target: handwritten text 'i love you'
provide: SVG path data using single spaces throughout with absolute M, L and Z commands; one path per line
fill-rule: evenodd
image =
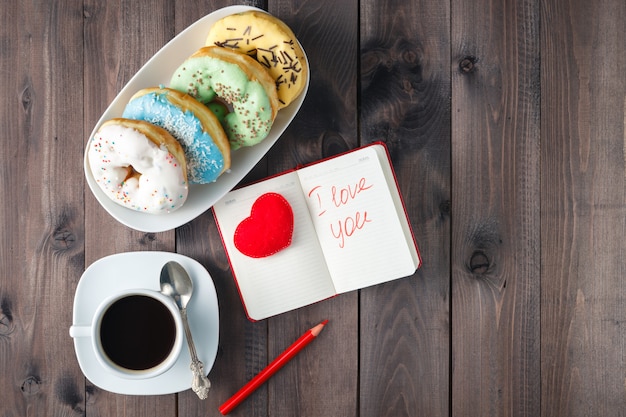
M 340 186 L 335 185 L 329 186 L 323 186 L 319 185 L 312 188 L 308 193 L 308 197 L 317 199 L 319 209 L 318 214 L 319 217 L 325 216 L 330 219 L 329 227 L 332 235 L 338 242 L 340 248 L 345 248 L 346 239 L 351 237 L 357 232 L 364 229 L 367 223 L 372 222 L 372 219 L 368 216 L 368 212 L 354 203 L 360 195 L 373 187 L 373 185 L 368 183 L 366 178 L 362 177 L 355 184 L 351 184 Z M 354 210 L 349 212 L 348 216 L 340 215 L 342 216 L 332 215 L 333 211 L 341 209 L 348 209 L 355 205 Z

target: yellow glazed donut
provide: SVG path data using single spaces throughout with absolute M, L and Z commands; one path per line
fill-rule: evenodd
M 267 13 L 258 11 L 249 11 L 227 16 L 216 22 L 211 28 L 206 40 L 206 45 L 215 45 L 226 48 L 230 48 L 253 57 L 267 69 L 275 82 L 282 108 L 291 103 L 304 89 L 307 77 L 308 68 L 304 53 L 291 29 L 282 21 Z
M 96 182 L 102 191 L 116 203 L 137 211 L 156 214 L 172 212 L 182 206 L 187 199 L 188 189 L 185 158 L 183 150 L 179 143 L 165 130 L 145 122 L 120 118 L 105 121 L 91 139 L 88 151 L 89 166 Z
M 223 117 L 222 125 L 229 140 L 231 149 L 235 150 L 243 146 L 252 146 L 262 141 L 270 131 L 279 106 L 279 102 L 273 80 L 267 71 L 259 63 L 249 56 L 227 49 L 214 46 L 201 48 L 181 64 L 172 76 L 170 87 L 195 98 L 203 103 L 209 103 L 217 97 L 231 106 L 233 110 Z

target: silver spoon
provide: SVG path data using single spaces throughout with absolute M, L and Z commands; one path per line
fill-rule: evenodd
M 190 367 L 193 373 L 192 390 L 197 394 L 200 399 L 206 399 L 211 385 L 203 370 L 203 363 L 199 360 L 196 352 L 188 322 L 186 306 L 191 298 L 193 291 L 193 284 L 186 270 L 178 263 L 174 261 L 169 261 L 162 267 L 160 278 L 160 283 L 161 293 L 170 297 L 174 300 L 180 311 L 191 356 L 192 361 Z

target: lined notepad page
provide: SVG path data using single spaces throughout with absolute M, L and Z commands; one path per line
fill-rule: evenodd
M 336 291 L 342 293 L 413 274 L 417 266 L 417 254 L 407 225 L 401 223 L 406 219 L 400 201 L 395 202 L 400 208 L 400 219 L 385 171 L 391 174 L 392 189 L 396 188 L 386 154 L 381 146 L 369 146 L 333 159 L 301 169 L 298 174 L 306 200 Z
M 336 293 L 328 273 L 316 235 L 307 213 L 306 202 L 294 171 L 231 192 L 213 207 L 219 219 L 219 224 L 226 248 L 231 259 L 231 263 L 248 315 L 251 319 L 257 320 L 307 305 L 332 296 Z M 278 192 L 291 204 L 294 214 L 294 231 L 291 245 L 278 253 L 265 258 L 251 258 L 239 252 L 234 245 L 233 237 L 237 224 L 250 215 L 251 206 L 258 197 L 267 192 Z

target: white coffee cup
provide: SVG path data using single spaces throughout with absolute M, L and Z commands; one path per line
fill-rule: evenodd
M 132 289 L 122 291 L 106 298 L 97 308 L 90 323 L 71 325 L 69 332 L 71 337 L 76 338 L 86 337 L 91 338 L 91 342 L 96 358 L 105 369 L 119 377 L 129 379 L 140 379 L 151 378 L 161 374 L 171 368 L 177 360 L 181 352 L 184 335 L 182 320 L 178 309 L 173 300 L 157 291 L 145 289 Z

